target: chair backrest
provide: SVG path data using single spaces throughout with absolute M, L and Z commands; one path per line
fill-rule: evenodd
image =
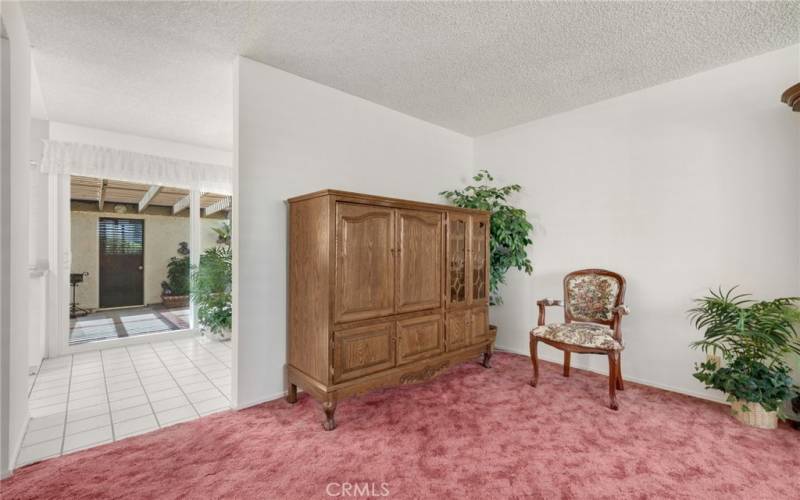
M 582 322 L 590 322 L 611 325 L 613 321 L 613 309 L 623 303 L 626 283 L 624 277 L 611 271 L 600 269 L 586 269 L 573 272 L 564 277 L 564 302 L 565 320 L 568 324 L 573 321 Z

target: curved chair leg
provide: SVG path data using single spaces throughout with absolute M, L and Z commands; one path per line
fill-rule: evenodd
M 618 356 L 617 361 L 617 374 L 616 389 L 622 391 L 624 390 L 624 384 L 622 375 L 621 364 L 621 353 L 620 353 L 616 356 Z
M 609 365 L 609 392 L 610 408 L 613 410 L 618 410 L 618 403 L 616 397 L 616 387 L 618 374 L 617 367 L 617 353 L 612 351 L 608 353 Z
M 564 378 L 565 377 L 569 377 L 570 373 L 570 369 L 571 353 L 570 351 L 564 351 L 563 373 Z
M 538 382 L 539 371 L 538 362 L 538 340 L 535 336 L 531 336 L 530 343 L 530 349 L 531 359 L 533 370 L 533 377 L 530 383 L 531 386 L 536 387 Z

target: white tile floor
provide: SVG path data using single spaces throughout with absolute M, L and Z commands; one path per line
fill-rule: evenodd
M 18 466 L 133 436 L 230 408 L 231 356 L 230 342 L 216 342 L 203 337 L 196 337 L 94 351 L 45 360 L 36 376 L 32 377 L 29 399 L 31 418 L 17 462 Z

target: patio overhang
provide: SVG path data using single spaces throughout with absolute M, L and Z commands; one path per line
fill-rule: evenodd
M 116 211 L 156 215 L 186 216 L 189 205 L 189 190 L 163 186 L 71 175 L 70 191 L 71 191 L 72 210 L 105 212 Z M 201 217 L 226 219 L 231 207 L 231 196 L 213 193 L 202 193 L 200 197 Z M 116 209 L 121 205 L 125 210 Z

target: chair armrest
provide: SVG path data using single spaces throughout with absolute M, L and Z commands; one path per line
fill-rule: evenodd
M 625 304 L 621 304 L 612 309 L 613 319 L 612 328 L 614 331 L 614 337 L 616 340 L 621 342 L 622 337 L 621 328 L 621 324 L 622 316 L 630 314 L 630 309 Z
M 563 302 L 561 300 L 551 299 L 543 299 L 536 302 L 539 310 L 538 325 L 539 326 L 545 325 L 545 308 L 548 306 L 563 306 Z
M 621 316 L 630 314 L 630 308 L 624 304 L 620 304 L 620 305 L 616 307 L 611 311 L 615 314 Z
M 563 306 L 563 304 L 562 300 L 554 299 L 544 299 L 537 301 L 537 305 L 542 306 Z

